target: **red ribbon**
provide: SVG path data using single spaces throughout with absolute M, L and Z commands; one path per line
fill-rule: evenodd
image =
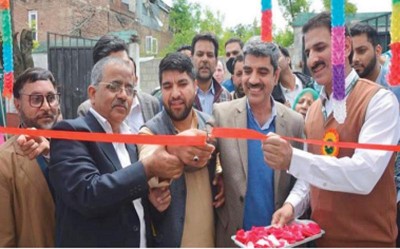
M 80 132 L 66 131 L 44 130 L 24 129 L 18 128 L 0 127 L 0 133 L 17 135 L 22 134 L 33 136 L 41 136 L 60 139 L 99 142 L 115 142 L 137 144 L 173 145 L 190 146 L 204 145 L 207 140 L 207 136 L 187 136 L 165 135 L 148 136 L 146 135 L 132 135 L 114 134 L 98 133 Z M 400 145 L 371 144 L 348 142 L 325 142 L 321 140 L 302 139 L 282 136 L 285 140 L 316 145 L 336 146 L 341 148 L 362 149 L 382 150 L 391 151 L 400 151 Z M 250 129 L 236 128 L 213 128 L 210 136 L 214 138 L 246 139 L 263 140 L 268 136 Z

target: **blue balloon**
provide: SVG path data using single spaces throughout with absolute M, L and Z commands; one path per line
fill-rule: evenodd
M 272 9 L 272 1 L 270 0 L 262 0 L 261 2 L 262 8 L 262 12 L 264 12 L 264 11 Z

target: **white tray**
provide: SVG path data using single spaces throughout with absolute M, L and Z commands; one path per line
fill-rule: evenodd
M 305 239 L 292 244 L 288 244 L 285 246 L 283 247 L 288 248 L 297 247 L 297 246 L 310 242 L 319 238 L 322 237 L 323 234 L 325 234 L 325 231 L 321 229 L 321 232 L 318 234 L 305 238 Z M 236 235 L 232 235 L 231 238 L 237 246 L 241 247 L 242 248 L 246 248 L 246 246 L 242 243 L 241 242 L 236 240 Z M 310 220 L 301 220 L 297 219 L 292 223 L 299 223 L 306 224 L 311 223 L 309 222 L 315 223 L 314 221 Z M 269 225 L 268 227 L 270 227 Z

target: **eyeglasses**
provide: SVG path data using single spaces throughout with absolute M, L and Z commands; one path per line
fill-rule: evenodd
M 54 94 L 49 94 L 45 96 L 46 95 L 36 94 L 19 94 L 21 95 L 25 95 L 29 97 L 29 103 L 31 107 L 37 108 L 41 108 L 44 102 L 44 100 L 45 98 L 50 107 L 58 106 L 60 98 L 60 93 L 56 93 Z
M 123 86 L 123 84 L 118 82 L 101 82 L 98 84 L 102 84 L 107 86 L 106 87 L 110 92 L 115 93 L 121 93 L 123 89 L 124 89 L 127 96 L 133 96 L 135 95 L 137 91 L 135 86 L 132 84 L 128 84 Z

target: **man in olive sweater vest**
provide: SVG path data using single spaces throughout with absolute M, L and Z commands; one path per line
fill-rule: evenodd
M 308 145 L 308 152 L 292 149 L 289 143 L 275 135 L 270 135 L 263 144 L 264 157 L 271 167 L 285 169 L 298 179 L 284 206 L 274 214 L 273 223 L 284 224 L 299 214 L 310 200 L 312 213 L 311 218 L 317 222 L 326 233 L 322 238 L 316 241 L 317 247 L 394 247 L 397 234 L 396 217 L 396 195 L 394 181 L 394 153 L 389 151 L 362 149 L 352 149 L 326 146 Z M 399 140 L 399 104 L 393 93 L 366 79 L 360 79 L 355 70 L 350 67 L 352 46 L 350 36 L 346 33 L 345 42 L 345 80 L 347 117 L 343 123 L 339 123 L 333 118 L 331 58 L 331 34 L 330 25 L 331 21 L 329 13 L 321 13 L 307 22 L 303 28 L 307 64 L 317 82 L 323 86 L 319 100 L 314 102 L 307 114 L 305 127 L 307 139 L 322 140 L 328 136 L 333 141 L 378 144 L 396 144 Z

